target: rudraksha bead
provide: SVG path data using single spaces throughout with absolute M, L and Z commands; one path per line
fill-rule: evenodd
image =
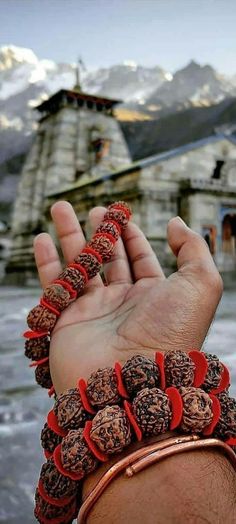
M 158 387 L 159 385 L 160 372 L 158 367 L 154 361 L 144 356 L 140 355 L 135 355 L 126 362 L 122 369 L 122 376 L 124 384 L 128 393 L 131 397 L 135 396 L 140 390 L 146 388 Z
M 48 357 L 49 353 L 50 341 L 48 336 L 44 336 L 35 338 L 25 340 L 25 355 L 26 357 L 36 361 Z
M 221 415 L 219 420 L 215 428 L 214 435 L 219 438 L 226 440 L 232 437 L 236 437 L 236 399 L 229 396 L 227 392 L 222 392 L 217 396 L 220 402 L 221 408 Z
M 183 387 L 179 389 L 179 390 L 183 403 L 183 411 L 182 420 L 180 424 L 180 429 L 185 432 L 193 433 L 200 433 L 207 426 L 211 423 L 213 417 L 212 408 L 212 401 L 207 393 L 199 388 L 189 387 Z
M 139 392 L 132 402 L 133 412 L 135 417 L 144 437 L 158 435 L 168 431 L 171 418 L 171 410 L 168 396 L 161 390 L 157 388 L 145 388 Z
M 91 240 L 87 245 L 99 253 L 102 258 L 103 262 L 106 261 L 110 260 L 112 254 L 114 249 L 114 243 L 108 238 L 104 236 L 94 236 Z
M 77 485 L 77 481 L 73 480 L 70 478 L 61 474 L 56 467 L 52 458 L 47 460 L 47 462 L 43 464 L 40 474 L 40 479 L 42 483 L 44 489 L 47 494 L 51 497 L 58 499 L 66 497 L 71 497 L 76 495 Z
M 204 382 L 201 386 L 201 388 L 208 392 L 209 391 L 218 387 L 221 380 L 221 378 L 223 370 L 223 366 L 216 355 L 210 354 L 205 353 L 205 356 L 208 362 L 208 368 L 206 376 Z
M 115 372 L 113 368 L 107 367 L 108 368 L 99 369 L 91 374 L 87 382 L 86 392 L 90 403 L 97 408 L 101 409 L 107 405 L 113 405 L 118 403 L 121 399 L 118 390 L 117 380 Z
M 123 210 L 114 208 L 108 208 L 104 216 L 104 220 L 110 221 L 108 220 L 113 220 L 118 223 L 121 228 L 121 229 L 125 229 L 128 223 L 128 218 Z
M 83 252 L 77 257 L 76 257 L 74 261 L 82 266 L 86 271 L 89 279 L 93 278 L 95 276 L 99 273 L 101 269 L 101 265 L 96 256 L 90 253 L 83 253 Z
M 41 442 L 43 449 L 51 453 L 52 453 L 58 444 L 60 444 L 62 437 L 54 432 L 48 425 L 46 422 L 41 432 Z
M 132 215 L 131 207 L 129 206 L 127 202 L 123 201 L 112 202 L 108 207 L 108 210 L 116 208 L 115 209 L 119 208 L 117 209 L 121 208 L 120 207 L 125 209 L 126 212 L 129 217 Z
M 69 471 L 79 474 L 83 475 L 87 475 L 95 469 L 96 469 L 99 464 L 98 460 L 96 458 L 90 450 L 83 436 L 83 429 L 77 430 L 72 430 L 62 439 L 61 450 L 61 461 L 64 468 Z
M 118 228 L 115 223 L 108 221 L 103 221 L 98 227 L 96 231 L 98 233 L 105 233 L 103 232 L 110 234 L 114 238 L 117 240 L 118 240 L 120 233 Z
M 187 387 L 192 386 L 194 382 L 195 365 L 191 359 L 188 354 L 182 351 L 175 350 L 173 351 L 168 351 L 165 355 L 164 360 L 165 372 L 166 386 L 173 386 L 179 388 L 182 386 Z
M 124 410 L 118 406 L 107 406 L 96 414 L 92 422 L 92 425 L 90 433 L 90 437 L 96 444 L 101 451 L 107 454 L 111 454 L 121 452 L 131 441 L 131 435 L 130 424 Z
M 59 276 L 60 277 L 57 278 L 65 281 L 69 283 L 73 289 L 79 293 L 84 289 L 85 285 L 85 278 L 81 271 L 79 269 L 72 267 L 66 267 L 63 271 Z
M 44 306 L 40 305 L 37 305 L 30 311 L 27 318 L 27 322 L 30 329 L 37 331 L 37 330 L 44 331 L 52 331 L 57 321 L 57 317 L 56 314 L 49 310 Z
M 50 372 L 49 364 L 48 360 L 47 362 L 41 364 L 36 367 L 35 372 L 35 379 L 38 384 L 42 387 L 48 389 L 50 389 L 52 386 L 53 385 Z
M 76 499 L 73 501 L 65 505 L 59 507 L 49 503 L 42 498 L 37 488 L 36 490 L 35 497 L 35 509 L 34 513 L 36 518 L 40 521 L 40 516 L 42 516 L 42 523 L 44 523 L 43 518 L 48 520 L 52 519 L 65 517 L 65 521 L 62 522 L 69 524 L 72 520 L 72 518 L 68 519 L 67 517 L 72 515 L 74 507 L 74 513 L 76 510 Z
M 43 299 L 60 311 L 64 310 L 69 305 L 70 301 L 70 294 L 68 290 L 63 287 L 59 284 L 55 283 L 50 285 L 45 288 L 43 295 Z
M 66 430 L 73 429 L 78 429 L 84 426 L 85 422 L 90 418 L 89 414 L 84 409 L 79 392 L 76 388 L 71 388 L 66 391 L 58 396 L 53 408 L 53 410 L 57 418 L 58 423 L 60 427 Z

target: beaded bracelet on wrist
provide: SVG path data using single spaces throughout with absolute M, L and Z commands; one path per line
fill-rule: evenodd
M 86 384 L 83 379 L 78 381 L 78 388 L 73 388 L 58 396 L 53 409 L 49 414 L 41 436 L 43 446 L 49 460 L 42 466 L 37 494 L 35 514 L 40 522 L 46 522 L 42 517 L 42 505 L 47 502 L 49 512 L 51 504 L 53 512 L 60 514 L 58 507 L 63 508 L 74 499 L 76 490 L 82 483 L 82 479 L 97 468 L 101 462 L 107 461 L 109 456 L 119 453 L 129 445 L 132 441 L 163 434 L 170 430 L 179 430 L 187 434 L 197 434 L 207 436 L 217 436 L 233 447 L 236 443 L 236 402 L 224 389 L 229 387 L 229 374 L 227 369 L 215 355 L 193 352 L 187 354 L 180 351 L 172 351 L 165 354 L 156 353 L 155 360 L 136 354 L 121 367 L 117 362 L 114 368 L 104 368 L 92 373 Z M 198 387 L 193 386 L 197 381 Z
M 103 263 L 110 260 L 114 250 L 114 246 L 120 235 L 126 228 L 131 215 L 131 211 L 128 205 L 123 202 L 117 202 L 110 205 L 107 210 L 101 223 L 98 227 L 94 235 L 79 255 L 74 259 L 73 263 L 68 264 L 63 271 L 53 283 L 46 287 L 39 304 L 30 311 L 27 318 L 28 325 L 31 331 L 26 331 L 24 335 L 26 339 L 25 348 L 25 356 L 34 361 L 30 366 L 35 368 L 35 378 L 37 383 L 43 387 L 50 390 L 49 395 L 54 392 L 50 373 L 49 358 L 50 334 L 54 328 L 58 319 L 63 311 L 83 292 L 84 288 L 88 281 L 99 273 Z

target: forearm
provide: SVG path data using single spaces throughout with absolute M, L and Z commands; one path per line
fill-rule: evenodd
M 219 451 L 199 451 L 189 452 L 171 457 L 155 465 L 150 467 L 129 479 L 122 474 L 111 483 L 92 509 L 87 520 L 88 524 L 125 524 L 129 523 L 142 524 L 153 524 L 157 522 L 161 524 L 197 524 L 204 523 L 215 524 L 225 522 L 232 524 L 236 521 L 236 480 L 235 473 L 229 461 Z M 102 472 L 98 472 L 94 475 L 90 475 L 84 486 L 84 497 L 88 493 Z

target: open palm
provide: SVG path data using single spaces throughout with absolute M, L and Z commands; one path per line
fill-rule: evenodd
M 98 275 L 89 282 L 84 294 L 80 297 L 63 312 L 54 330 L 50 347 L 50 367 L 54 385 L 58 394 L 67 388 L 75 386 L 79 377 L 87 378 L 94 369 L 111 365 L 116 361 L 124 362 L 135 352 L 150 355 L 156 350 L 180 349 L 185 350 L 201 348 L 222 293 L 222 282 L 205 242 L 201 237 L 189 229 L 178 217 L 170 221 L 168 227 L 168 242 L 177 259 L 178 271 L 166 278 L 150 245 L 140 229 L 131 221 L 121 239 L 117 242 L 112 260 L 103 267 L 107 286 Z M 71 262 L 84 247 L 85 241 L 82 231 L 71 205 L 66 202 L 57 202 L 52 209 L 52 215 L 66 264 Z M 58 253 L 50 236 L 44 233 L 36 237 L 34 247 L 39 276 L 43 287 L 57 277 L 61 270 Z M 102 219 L 105 212 L 105 208 L 95 208 L 89 216 L 94 230 Z

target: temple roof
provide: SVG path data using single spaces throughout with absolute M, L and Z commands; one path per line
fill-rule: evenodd
M 121 101 L 100 96 L 87 94 L 79 91 L 62 89 L 36 107 L 37 110 L 42 113 L 55 113 L 61 106 L 65 102 L 69 104 L 75 104 L 79 107 L 82 107 L 84 103 L 87 103 L 88 109 L 90 105 L 92 109 L 95 105 L 98 110 L 104 109 L 108 110 L 112 109 L 115 104 L 121 103 Z

